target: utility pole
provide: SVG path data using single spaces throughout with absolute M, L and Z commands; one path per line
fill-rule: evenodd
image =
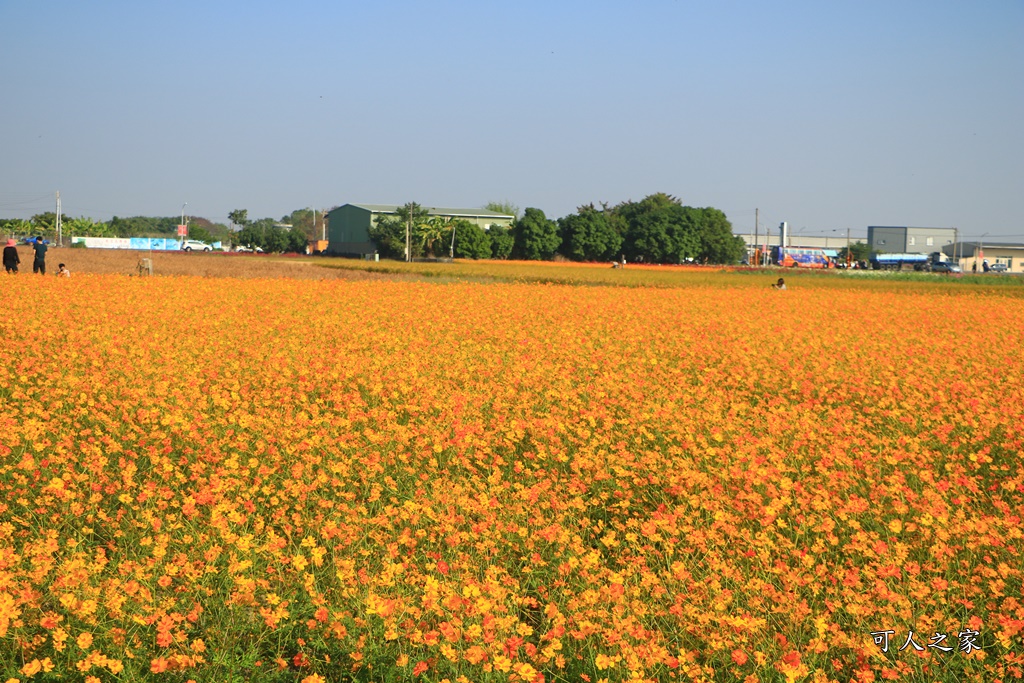
M 847 238 L 846 242 L 847 242 L 846 248 L 847 252 L 847 268 L 849 269 L 852 261 L 852 257 L 850 249 L 851 245 L 850 238 L 850 229 L 848 226 L 847 231 Z
M 407 207 L 408 211 L 407 215 L 406 234 L 406 262 L 411 262 L 411 243 L 410 238 L 411 232 L 412 212 L 411 207 Z
M 756 256 L 759 251 L 759 228 L 758 224 L 759 220 L 759 209 L 755 207 L 755 220 L 754 247 L 754 255 Z M 760 261 L 759 257 L 757 260 Z
M 60 248 L 62 245 L 62 233 L 61 210 L 61 205 L 60 192 L 56 190 L 56 214 L 55 223 L 58 245 Z
M 187 206 L 187 202 L 185 202 L 182 207 L 181 216 L 181 224 L 184 228 L 185 234 L 180 237 L 182 244 L 187 237 L 187 225 L 185 222 L 185 207 Z

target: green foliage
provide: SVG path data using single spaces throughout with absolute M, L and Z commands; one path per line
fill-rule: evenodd
M 621 235 L 609 220 L 606 212 L 595 209 L 592 203 L 578 208 L 577 213 L 568 215 L 558 221 L 562 242 L 560 252 L 571 260 L 584 261 L 612 260 L 618 258 L 623 239 Z
M 623 250 L 630 260 L 661 263 L 680 263 L 690 260 L 720 264 L 738 263 L 746 250 L 743 239 L 732 235 L 732 226 L 722 211 L 712 208 L 696 208 L 682 205 L 678 199 L 664 193 L 655 193 L 638 202 L 625 202 L 610 210 L 609 223 L 624 235 Z
M 44 212 L 33 216 L 30 221 L 30 232 L 34 235 L 43 235 L 49 237 L 56 233 L 56 212 Z M 62 225 L 70 221 L 66 215 L 62 214 L 61 219 Z
M 455 230 L 454 249 L 454 255 L 458 258 L 481 259 L 490 259 L 492 254 L 492 241 L 488 232 L 468 220 L 456 220 L 451 222 Z M 451 244 L 452 235 L 450 230 L 446 237 L 447 243 Z
M 228 216 L 233 225 L 245 227 L 249 224 L 249 222 L 246 209 L 237 209 L 229 212 Z
M 488 232 L 491 244 L 491 257 L 495 259 L 499 259 L 503 260 L 509 258 L 514 248 L 515 239 L 510 229 L 500 226 L 492 225 Z
M 720 264 L 734 264 L 740 262 L 746 251 L 746 245 L 741 237 L 733 235 L 731 224 L 723 212 L 713 208 L 698 208 L 684 207 L 690 220 L 695 227 L 700 239 L 700 246 L 697 257 L 699 261 Z
M 379 254 L 385 258 L 400 259 L 404 260 L 405 256 L 406 225 L 395 216 L 378 215 L 368 231 L 369 236 L 376 246 Z
M 495 201 L 488 202 L 483 208 L 486 210 L 492 211 L 503 214 L 510 215 L 517 218 L 520 216 L 520 210 L 518 206 L 506 200 L 501 202 Z
M 297 231 L 303 234 L 307 240 L 312 239 L 320 239 L 323 234 L 323 229 L 325 217 L 324 212 L 307 208 L 294 210 L 289 214 L 282 217 L 281 222 L 292 225 L 292 231 Z
M 227 225 L 220 223 L 216 223 L 200 217 L 191 217 L 189 227 L 190 234 L 193 234 L 196 229 L 201 228 L 208 233 L 212 241 L 230 242 L 234 233 Z
M 215 241 L 210 232 L 205 228 L 201 226 L 190 226 L 189 231 L 189 238 L 192 239 L 202 241 L 207 243 L 211 243 Z
M 662 192 L 649 196 L 639 202 L 626 202 L 617 206 L 613 210 L 625 223 L 625 235 L 623 250 L 630 260 L 663 263 L 682 263 L 688 258 L 696 258 L 699 252 L 700 240 L 680 201 Z
M 272 218 L 263 218 L 251 222 L 247 221 L 247 225 L 235 235 L 234 242 L 253 249 L 257 247 L 268 253 L 281 253 L 285 252 L 304 253 L 307 246 L 306 236 L 300 231 L 291 230 L 280 227 Z
M 407 228 L 411 227 L 410 245 L 411 257 L 423 256 L 423 235 L 416 239 L 421 226 L 428 221 L 428 211 L 415 202 L 410 202 L 397 209 L 395 215 L 382 215 L 377 217 L 374 224 L 369 228 L 369 236 L 376 245 L 381 256 L 387 258 L 406 259 L 406 234 Z
M 64 234 L 72 236 L 91 237 L 113 237 L 117 236 L 109 223 L 97 222 L 90 218 L 84 217 L 77 217 L 66 221 L 62 221 Z
M 422 249 L 423 253 L 438 257 L 448 255 L 453 221 L 450 217 L 435 216 L 427 219 L 415 226 L 413 237 Z
M 138 216 L 127 218 L 121 218 L 114 216 L 109 223 L 110 229 L 114 236 L 121 237 L 172 237 L 177 235 L 177 227 L 180 221 L 180 217 L 150 217 Z
M 305 253 L 308 246 L 308 240 L 305 234 L 301 231 L 294 228 L 286 233 L 288 238 L 285 251 L 291 253 Z
M 511 229 L 515 240 L 513 254 L 518 258 L 530 260 L 537 260 L 548 259 L 555 254 L 561 243 L 557 225 L 554 221 L 547 219 L 543 211 L 536 208 L 527 208 L 522 218 L 516 220 Z
M 849 249 L 851 260 L 855 262 L 860 261 L 868 261 L 873 253 L 869 245 L 861 240 L 850 244 Z M 838 251 L 838 260 L 843 261 L 847 261 L 847 248 L 845 246 Z
M 0 219 L 0 233 L 7 235 L 27 236 L 33 229 L 32 223 L 25 219 Z

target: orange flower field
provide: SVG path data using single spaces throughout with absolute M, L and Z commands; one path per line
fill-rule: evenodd
M 780 293 L 765 286 L 775 278 L 725 274 L 722 286 L 630 287 L 365 281 L 312 281 L 80 276 L 67 280 L 20 275 L 2 280 L 0 392 L 0 681 L 569 681 L 999 681 L 1024 676 L 1021 520 L 1024 510 L 1024 298 L 970 289 L 799 287 Z

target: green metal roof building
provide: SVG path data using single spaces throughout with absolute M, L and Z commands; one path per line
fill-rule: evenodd
M 369 229 L 378 216 L 395 214 L 402 205 L 382 204 L 345 204 L 327 213 L 328 229 L 328 241 L 327 254 L 338 256 L 342 255 L 359 256 L 373 254 L 377 249 L 369 236 Z M 429 216 L 438 216 L 447 218 L 467 220 L 486 230 L 492 226 L 509 227 L 515 216 L 482 209 L 424 207 Z

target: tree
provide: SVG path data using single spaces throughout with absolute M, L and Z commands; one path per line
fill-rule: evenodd
M 556 222 L 547 219 L 543 211 L 536 208 L 527 208 L 522 218 L 516 220 L 513 225 L 514 246 L 513 253 L 517 258 L 532 260 L 548 259 L 555 254 L 561 243 Z
M 491 237 L 488 232 L 472 222 L 461 219 L 451 220 L 451 225 L 454 229 L 454 254 L 456 258 L 486 259 L 490 258 L 492 253 Z M 452 233 L 450 229 L 444 237 L 445 242 L 450 245 L 452 238 Z
M 638 202 L 626 202 L 615 207 L 613 211 L 623 221 L 624 235 L 623 250 L 630 260 L 663 263 L 681 263 L 688 259 L 696 258 L 700 245 L 696 230 L 687 219 L 684 209 L 678 199 L 663 193 L 655 193 Z
M 405 259 L 406 233 L 406 224 L 402 222 L 394 215 L 377 215 L 368 232 L 380 255 L 386 258 Z
M 854 262 L 865 261 L 869 261 L 871 256 L 872 251 L 869 245 L 861 240 L 850 244 L 849 248 L 850 258 L 849 260 Z M 847 261 L 847 248 L 845 246 L 838 251 L 838 259 L 843 262 Z
M 323 236 L 324 213 L 318 210 L 306 208 L 296 210 L 282 217 L 281 223 L 292 225 L 292 231 L 298 230 L 308 239 L 319 239 Z
M 406 256 L 406 238 L 407 230 L 411 225 L 410 244 L 411 251 L 410 258 L 422 255 L 421 240 L 415 240 L 418 227 L 428 220 L 428 212 L 415 202 L 410 202 L 397 209 L 394 215 L 377 215 L 374 222 L 369 229 L 369 235 L 381 256 L 404 260 Z
M 507 215 L 511 215 L 515 218 L 519 218 L 520 212 L 519 207 L 512 203 L 506 200 L 501 202 L 495 201 L 489 201 L 483 208 L 487 210 Z
M 492 258 L 503 260 L 509 258 L 514 248 L 515 240 L 514 236 L 509 228 L 501 226 L 492 225 L 487 232 L 491 243 L 491 254 Z
M 655 193 L 638 202 L 625 202 L 612 209 L 612 223 L 624 232 L 623 251 L 633 260 L 667 263 L 681 263 L 691 259 L 715 263 L 735 263 L 741 259 L 745 249 L 742 239 L 732 235 L 732 227 L 722 211 L 712 208 L 698 208 L 683 206 L 679 199 L 664 193 Z
M 249 223 L 247 216 L 247 209 L 238 209 L 230 212 L 228 216 L 233 225 L 239 226 L 239 228 L 245 228 Z
M 26 219 L 0 219 L 0 233 L 7 235 L 28 235 L 32 230 L 32 223 Z
M 65 233 L 72 236 L 91 237 L 113 237 L 115 235 L 109 223 L 97 222 L 92 219 L 83 216 L 81 217 L 70 219 L 63 223 L 63 229 Z
M 189 227 L 189 238 L 207 243 L 211 243 L 215 241 L 211 233 L 204 226 L 194 225 Z
M 447 256 L 452 230 L 453 221 L 450 217 L 434 216 L 419 223 L 416 228 L 414 237 L 422 247 L 424 253 L 436 256 Z
M 609 221 L 605 212 L 596 210 L 592 203 L 578 208 L 577 213 L 568 215 L 558 221 L 562 242 L 560 250 L 562 254 L 571 259 L 579 261 L 592 261 L 617 259 L 622 243 L 622 236 Z
M 56 231 L 56 212 L 45 212 L 31 217 L 32 229 L 37 233 L 42 232 L 51 233 Z M 70 220 L 66 215 L 61 214 L 61 219 L 62 225 Z
M 742 238 L 733 234 L 731 224 L 723 212 L 713 208 L 696 208 L 684 207 L 696 228 L 700 239 L 700 245 L 697 258 L 702 261 L 719 264 L 731 264 L 738 263 L 743 257 L 746 252 L 746 245 Z
M 293 230 L 287 231 L 287 243 L 285 249 L 286 252 L 295 253 L 305 253 L 308 246 L 308 241 L 306 237 L 301 231 L 297 230 L 293 226 Z

